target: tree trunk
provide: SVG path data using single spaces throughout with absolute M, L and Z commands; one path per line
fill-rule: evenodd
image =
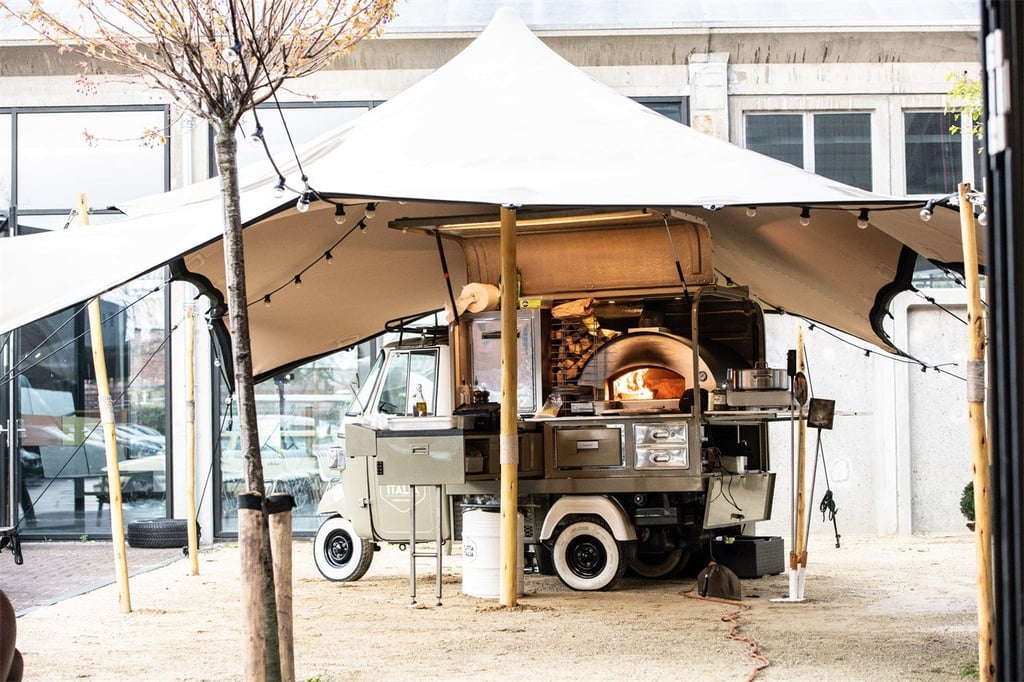
M 239 415 L 240 446 L 244 455 L 246 490 L 259 493 L 264 503 L 261 525 L 262 543 L 262 579 L 264 619 L 266 626 L 266 680 L 280 681 L 280 663 L 276 607 L 276 598 L 268 519 L 265 506 L 266 494 L 258 431 L 248 317 L 244 255 L 237 166 L 237 149 L 233 126 L 223 122 L 218 127 L 215 140 L 216 156 L 224 205 L 224 246 L 228 311 L 234 364 L 235 398 Z M 245 617 L 258 617 L 256 613 Z

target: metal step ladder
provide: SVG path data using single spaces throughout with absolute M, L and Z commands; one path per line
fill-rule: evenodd
M 418 551 L 416 541 L 416 490 L 418 486 L 410 484 L 410 540 L 409 544 L 410 556 L 410 588 L 411 600 L 410 607 L 415 608 L 419 606 L 416 597 L 416 559 L 421 558 L 436 558 L 436 606 L 442 606 L 442 568 L 443 526 L 442 522 L 444 513 L 443 503 L 444 499 L 444 486 L 436 484 L 429 486 L 435 489 L 437 497 L 437 503 L 438 517 L 436 525 L 436 544 L 434 552 Z

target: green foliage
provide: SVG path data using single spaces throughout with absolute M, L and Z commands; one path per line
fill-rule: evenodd
M 959 670 L 958 673 L 960 677 L 976 679 L 980 676 L 976 662 L 965 663 Z
M 977 140 L 982 140 L 984 136 L 983 107 L 981 84 L 980 79 L 970 77 L 966 71 L 962 73 L 950 73 L 946 80 L 952 84 L 947 94 L 945 108 L 946 113 L 953 113 L 954 119 L 957 123 L 950 127 L 950 132 L 957 135 L 969 120 L 970 132 Z
M 964 517 L 971 522 L 975 521 L 974 490 L 973 481 L 967 484 L 964 489 L 960 501 L 960 510 Z

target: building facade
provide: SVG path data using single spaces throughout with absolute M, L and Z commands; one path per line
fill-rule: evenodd
M 748 3 L 635 3 L 625 15 L 618 2 L 511 3 L 546 44 L 613 90 L 704 132 L 878 194 L 933 198 L 980 177 L 976 140 L 949 130 L 957 121 L 947 109 L 951 75 L 979 76 L 978 8 L 970 1 L 931 2 L 927 17 L 911 2 L 779 2 L 759 10 Z M 835 399 L 841 415 L 832 431 L 810 434 L 821 461 L 816 500 L 828 486 L 837 502 L 836 527 L 846 533 L 964 533 L 958 498 L 970 475 L 964 394 L 965 310 L 963 290 L 941 272 L 922 267 L 918 293 L 901 294 L 893 310 L 891 337 L 922 365 L 902 361 L 827 330 L 804 327 L 813 394 Z M 172 106 L 162 93 L 117 76 L 97 77 L 83 86 L 76 58 L 39 43 L 24 29 L 8 22 L 0 31 L 0 227 L 3 239 L 65 227 L 84 194 L 92 225 L 118 217 L 110 205 L 203 180 L 214 173 L 212 138 L 207 126 Z M 235 533 L 234 498 L 242 487 L 236 423 L 223 372 L 201 318 L 207 305 L 186 283 L 170 282 L 167 271 L 157 271 L 102 296 L 105 354 L 116 410 L 126 520 L 185 515 L 185 307 L 197 309 L 197 493 L 204 540 Z M 0 426 L 0 500 L 8 523 L 29 539 L 110 536 L 109 499 L 85 307 L 64 311 L 0 339 Z M 333 68 L 288 85 L 279 107 L 262 108 L 242 122 L 240 140 L 260 124 L 274 154 L 288 154 L 286 131 L 298 145 L 390 99 L 461 51 L 486 24 L 498 4 L 408 0 L 382 38 L 363 43 Z M 295 531 L 312 532 L 319 524 L 314 510 L 326 480 L 316 455 L 329 447 L 374 352 L 374 344 L 364 344 L 275 377 L 258 387 L 262 448 L 269 484 L 296 497 Z M 778 424 L 772 436 L 774 469 L 779 473 L 774 518 L 759 531 L 788 535 L 792 444 L 790 426 Z M 771 315 L 768 364 L 781 367 L 795 342 L 797 319 Z M 240 163 L 267 163 L 263 150 L 240 145 Z M 139 143 L 153 129 L 165 134 L 165 144 Z M 834 532 L 828 518 L 811 530 L 824 538 Z

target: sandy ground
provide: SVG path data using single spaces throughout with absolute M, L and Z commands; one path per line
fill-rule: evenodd
M 434 607 L 435 576 L 433 559 L 418 559 L 418 599 L 426 608 L 410 608 L 409 555 L 390 546 L 377 553 L 367 576 L 355 583 L 332 583 L 322 579 L 314 566 L 310 541 L 294 543 L 295 660 L 298 680 L 630 680 L 746 680 L 762 662 L 752 657 L 753 643 L 729 637 L 731 624 L 722 617 L 736 613 L 737 637 L 750 638 L 770 664 L 755 675 L 757 680 L 961 680 L 977 659 L 973 537 L 879 539 L 844 537 L 842 549 L 826 547 L 811 552 L 804 603 L 771 601 L 789 594 L 787 574 L 743 581 L 744 608 L 680 596 L 693 580 L 649 581 L 628 578 L 611 592 L 587 593 L 569 591 L 554 577 L 529 574 L 517 608 L 501 608 L 496 601 L 464 595 L 458 543 L 443 562 L 443 607 Z M 30 611 L 18 619 L 18 643 L 26 662 L 26 680 L 241 680 L 243 653 L 237 546 L 225 543 L 200 552 L 200 574 L 193 577 L 187 557 L 131 578 L 132 613 L 120 613 L 115 584 Z

